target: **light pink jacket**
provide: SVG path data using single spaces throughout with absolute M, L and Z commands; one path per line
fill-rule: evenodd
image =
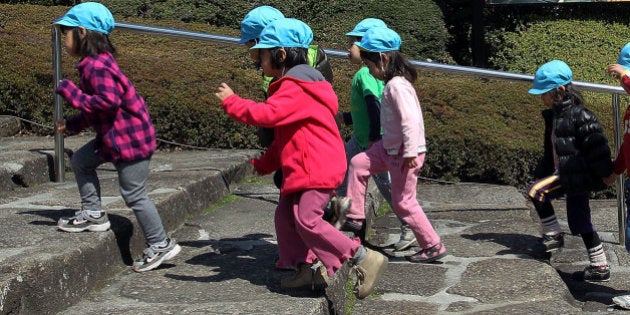
M 403 157 L 414 157 L 421 153 L 426 152 L 426 144 L 423 117 L 419 101 L 415 90 L 413 86 L 407 79 L 402 76 L 396 76 L 386 83 L 382 98 L 381 119 L 381 126 L 383 130 L 383 145 L 389 155 L 395 155 L 402 154 Z

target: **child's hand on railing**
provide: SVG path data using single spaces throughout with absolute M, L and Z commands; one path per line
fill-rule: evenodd
M 66 129 L 66 124 L 65 119 L 61 119 L 54 122 L 55 131 L 62 134 L 65 133 Z
M 226 98 L 234 94 L 233 90 L 225 83 L 221 83 L 216 92 L 215 95 L 218 98 L 222 101 Z

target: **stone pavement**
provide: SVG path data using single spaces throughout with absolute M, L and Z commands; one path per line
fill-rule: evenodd
M 155 270 L 139 274 L 130 270 L 131 260 L 140 256 L 144 245 L 132 212 L 125 207 L 118 193 L 116 175 L 112 166 L 107 163 L 100 168 L 103 202 L 112 222 L 112 231 L 100 233 L 63 233 L 55 229 L 57 219 L 79 209 L 78 192 L 70 171 L 64 183 L 50 182 L 53 138 L 0 138 L 0 259 L 0 314 L 125 314 L 148 313 L 173 314 L 327 314 L 331 312 L 357 314 L 574 314 L 623 310 L 611 306 L 611 297 L 630 291 L 630 257 L 622 246 L 617 245 L 617 212 L 614 200 L 592 201 L 593 221 L 598 228 L 611 264 L 611 282 L 594 284 L 579 281 L 580 273 L 588 262 L 580 237 L 567 236 L 565 249 L 549 257 L 534 256 L 526 248 L 538 238 L 538 224 L 522 194 L 513 187 L 469 183 L 455 184 L 420 183 L 417 197 L 450 252 L 441 262 L 429 264 L 410 264 L 388 246 L 395 241 L 399 233 L 399 223 L 391 213 L 375 218 L 368 233 L 368 244 L 390 255 L 389 267 L 372 295 L 361 301 L 346 293 L 347 268 L 335 276 L 333 284 L 324 292 L 289 291 L 279 288 L 280 279 L 292 273 L 272 268 L 276 256 L 273 215 L 279 194 L 269 177 L 253 178 L 247 160 L 259 152 L 255 150 L 224 150 L 157 152 L 152 161 L 148 187 L 169 232 L 184 247 L 179 256 Z M 87 135 L 65 138 L 68 154 L 90 139 Z M 381 202 L 377 193 L 371 191 L 369 212 L 373 213 Z M 566 229 L 566 218 L 562 201 L 556 203 L 561 223 Z

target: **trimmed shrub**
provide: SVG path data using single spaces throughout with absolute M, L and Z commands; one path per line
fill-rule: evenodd
M 528 84 L 476 78 L 457 74 L 444 74 L 421 71 L 416 87 L 423 108 L 429 153 L 422 172 L 423 176 L 458 181 L 473 181 L 514 185 L 524 187 L 542 149 L 542 124 L 540 99 L 527 94 Z M 252 68 L 249 57 L 242 46 L 221 44 L 162 37 L 115 30 L 110 37 L 119 50 L 117 59 L 121 67 L 147 102 L 160 138 L 188 145 L 221 148 L 255 148 L 257 144 L 256 128 L 235 122 L 225 115 L 213 94 L 220 82 L 226 82 L 242 97 L 263 100 L 259 90 L 260 72 Z M 47 7 L 27 5 L 0 5 L 0 53 L 0 114 L 10 114 L 52 125 L 52 75 L 50 41 L 51 22 L 66 11 L 67 7 Z M 238 36 L 238 29 L 168 20 L 151 20 L 127 16 L 119 21 L 210 33 Z M 339 98 L 340 110 L 349 111 L 349 82 L 358 67 L 340 59 L 332 59 L 335 78 L 334 88 Z M 63 53 L 63 76 L 76 80 L 75 60 Z M 64 105 L 64 115 L 68 116 L 75 111 Z M 160 149 L 171 149 L 176 147 L 161 142 Z M 350 129 L 344 126 L 343 134 L 348 137 Z M 357 21 L 343 21 L 353 25 Z

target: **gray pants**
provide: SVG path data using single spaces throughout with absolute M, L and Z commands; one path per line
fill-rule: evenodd
M 147 243 L 152 244 L 159 243 L 167 238 L 160 216 L 156 208 L 148 196 L 146 185 L 149 169 L 150 159 L 131 162 L 119 162 L 114 164 L 117 171 L 120 192 L 127 206 L 132 209 L 143 232 Z M 86 210 L 102 210 L 101 201 L 101 191 L 99 179 L 95 168 L 104 163 L 95 152 L 95 140 L 92 140 L 75 152 L 71 160 L 81 199 L 82 208 Z
M 388 172 L 384 172 L 373 175 L 372 177 L 380 193 L 390 206 L 393 210 L 392 204 L 391 193 L 391 182 L 390 177 Z M 366 150 L 362 149 L 358 143 L 357 139 L 353 136 L 346 144 L 345 149 L 346 149 L 347 165 L 350 165 L 350 162 L 353 157 L 358 154 Z M 347 172 L 346 175 L 341 185 L 336 189 L 338 196 L 347 196 L 347 181 L 348 183 Z M 406 224 L 403 220 L 399 218 L 399 219 L 404 226 Z

